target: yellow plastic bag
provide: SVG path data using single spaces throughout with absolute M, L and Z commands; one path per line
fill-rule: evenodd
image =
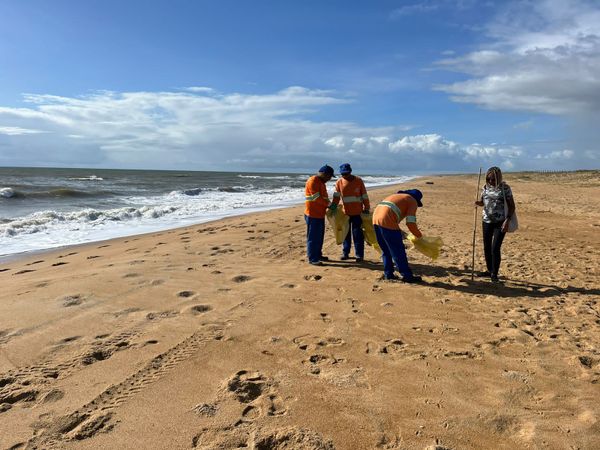
M 377 252 L 381 253 L 381 250 L 379 246 L 377 241 L 375 232 L 372 221 L 372 213 L 361 213 L 362 225 L 362 229 L 365 240 L 366 243 L 374 248 Z
M 335 236 L 336 244 L 340 245 L 344 241 L 347 234 L 349 230 L 349 217 L 345 215 L 342 209 L 338 207 L 335 212 L 330 209 L 327 209 L 326 216 Z
M 420 238 L 416 238 L 412 233 L 408 233 L 407 238 L 413 245 L 415 249 L 424 255 L 429 257 L 433 260 L 436 260 L 439 256 L 441 247 L 443 246 L 443 242 L 441 237 L 428 237 L 424 236 Z

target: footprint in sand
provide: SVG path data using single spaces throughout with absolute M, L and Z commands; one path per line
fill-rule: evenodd
M 259 372 L 250 372 L 246 370 L 241 370 L 235 374 L 232 378 L 227 381 L 226 386 L 226 390 L 233 395 L 240 403 L 250 403 L 256 399 L 266 390 L 271 386 L 271 382 Z
M 253 426 L 236 427 L 228 426 L 215 428 L 205 428 L 192 439 L 192 447 L 205 450 L 220 448 L 226 449 L 251 448 L 259 450 L 275 449 L 284 450 L 304 449 L 309 450 L 336 450 L 331 440 L 326 439 L 321 435 L 311 430 L 294 427 L 289 427 L 277 429 L 263 428 L 257 428 Z
M 183 298 L 189 298 L 195 295 L 195 293 L 194 291 L 190 291 L 184 290 L 186 291 L 181 291 L 177 293 L 177 296 Z
M 28 273 L 36 271 L 32 269 L 24 269 L 17 272 L 13 273 L 13 275 L 18 275 Z
M 52 264 L 52 267 L 54 267 L 68 264 L 68 262 L 59 262 Z
M 137 265 L 145 263 L 145 260 L 133 260 L 129 262 L 129 265 Z
M 171 318 L 176 316 L 180 313 L 179 312 L 171 310 L 167 311 L 159 312 L 153 312 L 149 313 L 146 315 L 146 319 L 151 321 L 164 319 Z
M 42 403 L 48 403 L 55 402 L 63 398 L 64 396 L 64 392 L 58 389 L 52 389 L 41 399 Z
M 305 280 L 310 281 L 318 281 L 322 279 L 322 276 L 320 275 L 305 275 L 304 278 Z
M 309 350 L 316 350 L 322 348 L 333 346 L 341 346 L 345 344 L 345 342 L 343 339 L 336 337 L 322 337 L 311 335 L 302 335 L 292 339 L 292 342 L 297 345 L 299 349 L 304 351 Z
M 319 354 L 312 354 L 307 360 L 303 360 L 302 363 L 308 367 L 311 374 L 317 375 L 321 374 L 322 368 L 326 366 L 333 366 L 337 364 L 344 363 L 346 360 L 343 358 L 337 358 L 331 355 Z
M 244 275 L 239 275 L 232 278 L 232 281 L 236 283 L 242 283 L 250 280 L 251 278 L 250 276 Z
M 331 323 L 332 321 L 332 320 L 329 315 L 330 314 L 324 313 L 320 313 L 320 317 L 323 322 L 327 323 Z
M 199 304 L 201 305 L 195 305 L 190 308 L 189 307 L 189 312 L 194 315 L 198 315 L 203 314 L 213 309 L 210 305 Z
M 592 369 L 594 367 L 595 363 L 594 359 L 588 356 L 579 356 L 577 359 L 582 366 L 588 369 Z
M 134 278 L 142 276 L 141 274 L 137 273 L 128 273 L 122 276 L 124 277 L 121 278 Z
M 44 260 L 37 260 L 39 261 L 35 261 L 31 263 L 26 264 L 26 266 L 29 266 L 45 262 Z
M 0 272 L 3 272 L 11 270 L 10 268 L 2 268 L 1 270 L 0 268 Z
M 201 416 L 210 417 L 214 417 L 217 413 L 219 408 L 218 404 L 211 404 L 203 403 L 195 406 L 192 410 L 193 411 L 197 414 Z
M 70 256 L 77 255 L 77 252 L 71 252 L 73 253 L 69 253 L 65 255 L 62 255 L 58 256 L 59 259 L 64 258 Z
M 81 336 L 71 336 L 61 339 L 59 342 L 59 344 L 63 344 L 72 342 L 81 338 Z
M 85 298 L 80 294 L 76 294 L 74 295 L 69 295 L 61 298 L 58 300 L 62 301 L 64 307 L 69 307 L 79 305 L 83 302 Z

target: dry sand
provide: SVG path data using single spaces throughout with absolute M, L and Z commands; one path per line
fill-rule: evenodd
M 305 262 L 305 226 L 300 207 L 249 215 L 191 227 L 70 248 L 9 262 L 0 266 L 0 448 L 24 448 L 381 449 L 600 448 L 600 184 L 598 172 L 557 175 L 513 174 L 508 177 L 516 198 L 521 229 L 505 239 L 501 277 L 505 283 L 497 286 L 482 278 L 470 279 L 473 206 L 476 178 L 469 176 L 426 177 L 410 184 L 424 191 L 424 207 L 419 212 L 419 225 L 426 235 L 442 235 L 447 245 L 436 263 L 409 249 L 409 259 L 426 284 L 416 285 L 380 281 L 382 267 L 374 250 L 368 247 L 365 264 L 338 260 L 341 252 L 328 230 L 324 251 L 333 261 L 319 268 Z M 370 192 L 374 203 L 396 189 L 386 188 Z M 481 239 L 477 237 L 477 269 L 483 269 Z

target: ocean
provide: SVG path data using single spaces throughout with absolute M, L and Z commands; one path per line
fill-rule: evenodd
M 205 222 L 229 216 L 299 204 L 304 201 L 304 185 L 310 174 L 230 172 L 81 169 L 17 168 L 0 168 L 0 259 L 17 254 L 173 228 Z M 414 178 L 409 175 L 387 176 L 371 176 L 358 174 L 362 177 L 367 187 L 395 184 Z M 331 199 L 334 183 L 330 182 L 328 186 Z

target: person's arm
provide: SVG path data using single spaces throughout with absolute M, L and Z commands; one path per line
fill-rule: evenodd
M 329 201 L 327 191 L 324 183 L 317 177 L 313 177 L 307 182 L 306 189 L 306 201 L 310 202 L 314 202 L 316 204 L 321 204 L 325 206 L 329 206 Z
M 515 205 L 513 196 L 512 192 L 508 186 L 504 186 L 506 190 L 507 188 L 507 192 L 505 192 L 507 205 L 508 207 L 508 212 L 501 229 L 502 232 L 507 232 L 509 223 L 515 211 Z
M 324 182 L 319 183 L 321 184 L 320 188 L 321 196 L 319 200 L 322 201 L 325 207 L 329 207 L 331 202 L 330 201 L 328 197 L 328 194 L 326 186 Z
M 361 178 L 361 198 L 363 205 L 363 212 L 368 214 L 370 210 L 370 202 L 366 188 Z
M 338 180 L 335 185 L 335 190 L 333 196 L 333 200 L 330 206 L 331 209 L 333 210 L 337 209 L 338 206 L 341 198 L 341 191 L 340 180 Z
M 483 198 L 483 194 L 484 190 L 483 188 L 479 199 L 480 200 L 475 201 L 475 205 L 481 207 L 485 206 L 484 205 Z
M 416 212 L 417 214 L 417 205 L 415 200 L 414 205 L 409 206 L 406 217 L 406 224 L 411 233 L 417 238 L 421 238 L 422 234 L 419 229 L 417 225 Z

